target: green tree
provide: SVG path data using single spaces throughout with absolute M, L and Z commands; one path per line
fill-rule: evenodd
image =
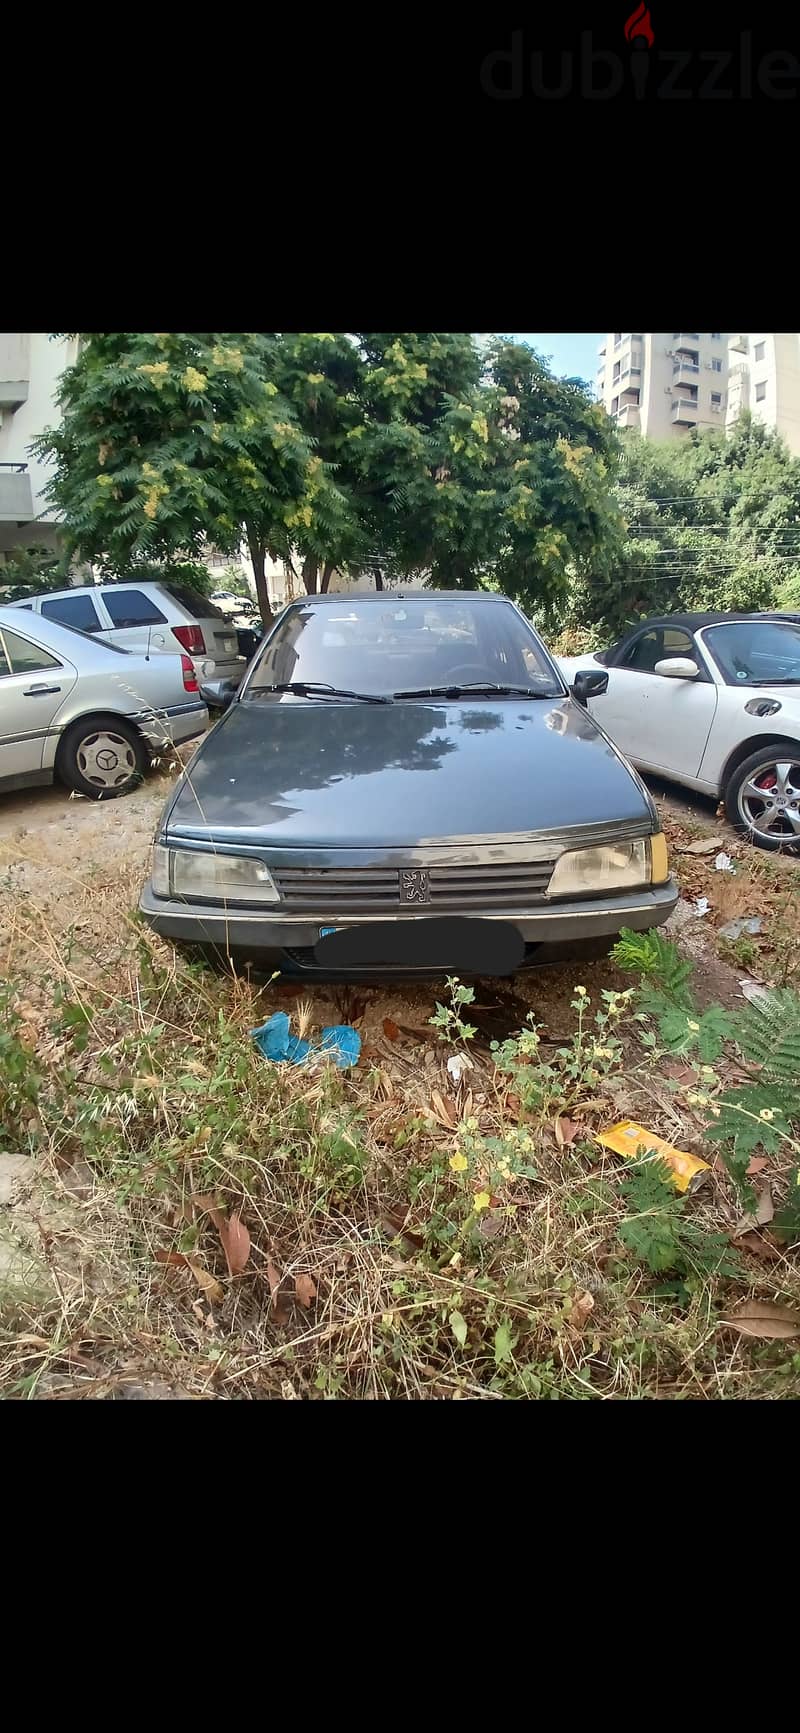
M 16 550 L 7 556 L 4 563 L 0 565 L 0 593 L 9 600 L 23 599 L 39 592 L 64 588 L 70 584 L 70 561 L 63 551 L 42 545 L 36 545 Z
M 612 564 L 575 582 L 566 618 L 572 624 L 599 625 L 611 636 L 647 615 L 690 609 L 747 609 L 794 605 L 800 598 L 800 465 L 777 435 L 745 415 L 729 437 L 717 430 L 692 434 L 679 442 L 658 445 L 633 434 L 624 435 L 616 496 L 626 532 Z
M 77 363 L 62 375 L 59 397 L 63 420 L 32 443 L 34 452 L 54 465 L 47 495 L 64 515 L 67 547 L 118 576 L 147 563 L 197 558 L 206 537 L 231 554 L 246 540 L 251 555 L 259 600 L 265 620 L 271 619 L 264 567 L 267 549 L 289 554 L 294 527 L 313 512 L 319 520 L 320 463 L 272 379 L 274 340 L 263 334 L 112 333 L 86 334 Z M 329 505 L 336 489 L 325 489 Z

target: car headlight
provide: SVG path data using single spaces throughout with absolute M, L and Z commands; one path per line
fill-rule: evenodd
M 664 837 L 659 833 L 651 837 L 635 841 L 589 847 L 566 851 L 558 859 L 546 894 L 551 897 L 608 892 L 664 882 L 668 876 L 667 852 Z
M 170 849 L 157 844 L 154 851 L 151 881 L 154 895 L 200 901 L 209 900 L 246 903 L 276 903 L 281 899 L 267 866 L 255 858 L 200 851 Z

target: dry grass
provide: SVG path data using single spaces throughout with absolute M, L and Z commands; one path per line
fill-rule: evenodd
M 7 1014 L 6 1123 L 0 1147 L 28 1158 L 0 1215 L 0 1392 L 13 1398 L 100 1399 L 705 1399 L 798 1394 L 798 1343 L 745 1341 L 719 1323 L 726 1308 L 750 1294 L 800 1307 L 796 1260 L 778 1249 L 741 1256 L 738 1276 L 659 1281 L 621 1244 L 624 1166 L 593 1142 L 593 1130 L 629 1115 L 684 1148 L 701 1150 L 702 1126 L 686 1099 L 686 1079 L 652 1067 L 631 1026 L 624 1030 L 624 1067 L 539 1112 L 524 1113 L 512 1082 L 485 1047 L 470 1047 L 473 1065 L 456 1086 L 445 1065 L 452 1048 L 426 1029 L 433 993 L 316 992 L 294 1009 L 279 984 L 266 989 L 188 964 L 130 917 L 142 865 L 134 862 L 115 877 L 101 864 L 63 869 L 72 900 L 58 908 L 9 883 L 4 894 L 4 967 L 14 991 Z M 365 1048 L 357 1072 L 270 1066 L 255 1052 L 248 1032 L 282 1002 L 310 1034 L 335 1015 L 357 1018 Z M 723 1169 L 715 1164 L 708 1184 L 685 1206 L 699 1229 L 731 1235 L 740 1209 Z M 573 1022 L 562 982 L 539 1013 L 553 1039 L 541 1049 L 547 1063 Z M 488 1180 L 492 1140 L 505 1149 L 526 1137 L 525 1172 Z M 232 1273 L 222 1238 L 240 1220 L 250 1237 L 248 1261 Z M 465 1173 L 449 1165 L 465 1137 L 478 1152 Z M 586 977 L 591 988 L 617 984 L 609 966 Z M 490 1186 L 489 1207 L 475 1212 L 476 1187 Z M 39 1080 L 31 1103 L 19 1091 L 35 1072 Z

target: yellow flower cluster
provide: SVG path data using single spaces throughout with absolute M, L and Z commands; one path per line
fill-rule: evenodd
M 169 372 L 169 364 L 165 361 L 156 363 L 142 364 L 137 367 L 137 370 L 151 377 L 153 381 L 159 389 L 164 382 L 165 377 Z
M 242 353 L 239 349 L 215 346 L 212 351 L 212 362 L 217 367 L 237 372 L 242 371 L 244 364 Z
M 205 390 L 207 383 L 207 376 L 195 368 L 190 366 L 185 371 L 182 376 L 182 382 L 187 389 L 198 393 Z

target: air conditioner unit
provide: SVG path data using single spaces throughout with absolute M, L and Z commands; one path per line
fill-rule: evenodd
M 667 357 L 673 357 L 676 352 L 672 349 L 666 349 L 665 353 Z
M 666 385 L 663 389 L 666 394 L 672 396 L 672 392 L 673 388 L 671 385 Z

